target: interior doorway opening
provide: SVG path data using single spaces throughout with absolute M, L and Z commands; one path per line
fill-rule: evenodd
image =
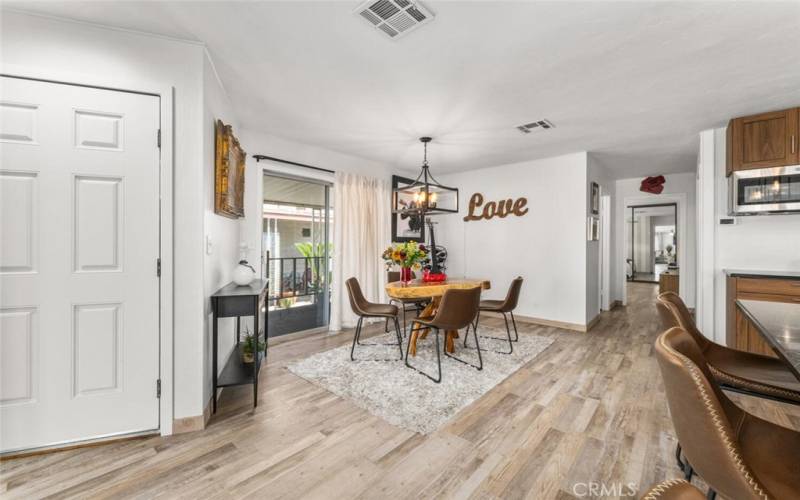
M 629 236 L 626 260 L 626 280 L 632 282 L 658 283 L 662 273 L 678 268 L 678 243 L 677 206 L 676 202 L 667 204 L 637 205 L 627 207 L 628 211 L 626 223 Z
M 297 177 L 264 171 L 263 180 L 262 231 L 263 274 L 269 279 L 269 336 L 274 337 L 328 327 L 330 313 L 331 259 L 331 227 L 332 213 L 330 183 L 314 179 Z

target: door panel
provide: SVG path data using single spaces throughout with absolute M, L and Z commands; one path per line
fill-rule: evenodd
M 0 230 L 3 239 L 0 248 L 0 363 L 0 407 L 2 451 L 8 451 L 159 428 L 159 405 L 155 386 L 159 375 L 159 293 L 156 260 L 159 256 L 159 152 L 156 139 L 159 126 L 159 99 L 155 96 L 1 77 L 0 129 Z

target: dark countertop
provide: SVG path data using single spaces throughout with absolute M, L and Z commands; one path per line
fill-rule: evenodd
M 736 300 L 737 304 L 741 310 L 759 331 L 762 336 L 794 372 L 795 376 L 800 380 L 800 303 L 771 302 L 752 300 Z
M 256 279 L 248 285 L 244 286 L 239 286 L 232 282 L 229 283 L 215 292 L 211 297 L 230 296 L 246 296 L 259 295 L 264 289 L 267 286 L 268 280 L 262 279 Z
M 752 270 L 730 269 L 724 269 L 725 274 L 730 277 L 762 278 L 791 279 L 800 279 L 800 271 L 766 271 Z

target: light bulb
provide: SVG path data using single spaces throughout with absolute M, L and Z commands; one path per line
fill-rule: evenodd
M 780 183 L 778 179 L 776 179 L 773 183 L 771 189 L 775 192 L 779 192 L 780 190 Z
M 434 203 L 436 202 L 438 198 L 438 194 L 434 192 L 435 193 L 431 193 L 430 197 L 430 201 Z

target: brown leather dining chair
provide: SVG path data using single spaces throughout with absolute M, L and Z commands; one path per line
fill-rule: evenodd
M 519 338 L 516 324 L 513 312 L 517 306 L 523 281 L 523 277 L 517 277 L 511 283 L 506 296 L 504 300 L 481 300 L 479 306 L 479 311 L 473 326 L 477 328 L 480 317 L 480 312 L 488 312 L 501 313 L 504 319 L 509 347 L 509 352 L 495 351 L 502 354 L 513 354 L 513 342 L 517 342 Z M 510 316 L 514 331 L 514 337 L 512 340 L 507 314 Z M 484 336 L 483 338 L 487 338 L 497 340 L 506 340 L 506 339 L 495 337 Z M 468 331 L 464 339 L 464 347 L 467 347 Z
M 406 317 L 406 312 L 411 310 L 416 311 L 417 316 L 419 316 L 426 303 L 430 301 L 430 298 L 391 298 L 389 301 L 390 304 L 394 303 L 398 305 L 399 312 L 402 317 L 402 331 L 404 336 L 407 328 Z M 401 273 L 398 271 L 387 271 L 387 279 L 389 283 L 400 281 L 401 277 Z M 389 319 L 387 319 L 384 329 L 387 333 L 388 331 Z M 407 307 L 412 305 L 412 310 Z
M 705 500 L 706 496 L 699 489 L 683 479 L 671 479 L 662 482 L 652 488 L 642 496 L 640 500 Z
M 374 346 L 381 345 L 397 345 L 399 349 L 400 355 L 398 361 L 403 359 L 402 342 L 402 338 L 397 317 L 398 313 L 397 306 L 389 304 L 381 304 L 369 302 L 364 296 L 358 280 L 353 276 L 345 282 L 351 307 L 354 313 L 359 316 L 358 322 L 354 332 L 353 342 L 350 355 L 351 361 L 354 361 L 354 351 L 356 345 Z M 384 318 L 393 320 L 397 339 L 397 343 L 387 344 L 361 343 L 360 338 L 364 318 Z
M 408 357 L 410 342 L 406 345 L 405 362 L 406 366 L 415 370 L 437 383 L 441 382 L 442 374 L 439 335 L 441 330 L 447 331 L 464 329 L 472 324 L 478 312 L 481 292 L 481 287 L 466 289 L 449 289 L 444 292 L 438 309 L 433 318 L 425 319 L 417 317 L 412 322 L 412 331 L 429 328 L 435 332 L 435 343 L 437 359 L 438 373 L 437 379 L 411 365 Z M 482 358 L 478 347 L 478 366 L 450 354 L 444 350 L 446 356 L 480 370 L 483 368 Z M 476 346 L 478 346 L 477 328 L 473 328 Z
M 715 343 L 709 340 L 698 330 L 690 312 L 678 294 L 671 292 L 665 292 L 658 295 L 657 306 L 664 328 L 679 326 L 689 333 L 698 345 L 709 366 L 711 372 L 719 383 L 726 389 L 754 396 L 767 398 L 800 405 L 800 382 L 781 360 L 771 357 L 732 349 Z
M 743 410 L 730 400 L 715 381 L 701 349 L 690 334 L 680 327 L 674 327 L 657 337 L 655 351 L 662 375 L 668 404 L 675 431 L 689 463 L 710 488 L 709 498 L 714 498 L 718 492 L 723 498 L 740 500 L 800 499 L 800 433 L 762 419 Z

